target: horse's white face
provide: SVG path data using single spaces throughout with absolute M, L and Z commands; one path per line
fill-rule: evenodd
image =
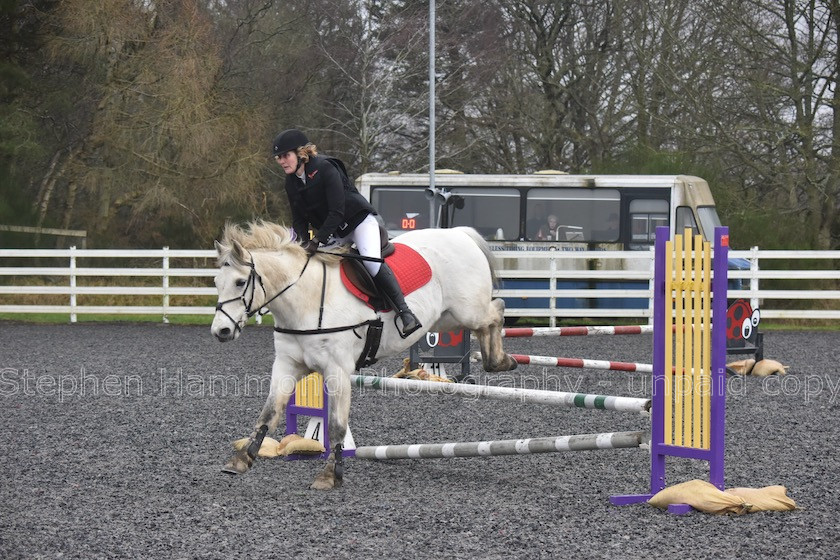
M 236 339 L 247 322 L 248 316 L 248 302 L 254 303 L 256 286 L 252 276 L 252 269 L 241 259 L 242 249 L 235 243 L 213 281 L 219 294 L 217 308 L 211 327 L 211 332 L 219 341 L 224 342 Z M 216 249 L 220 256 L 229 252 L 216 241 Z

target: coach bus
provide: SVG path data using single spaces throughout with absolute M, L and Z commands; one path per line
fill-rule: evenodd
M 377 209 L 391 237 L 415 229 L 436 226 L 472 226 L 487 239 L 494 251 L 648 251 L 653 244 L 655 228 L 664 225 L 679 233 L 688 228 L 710 240 L 716 226 L 721 224 L 708 183 L 699 177 L 682 175 L 574 175 L 557 172 L 540 172 L 529 175 L 466 174 L 439 170 L 435 175 L 435 192 L 429 189 L 429 174 L 369 173 L 357 178 L 358 189 Z M 643 259 L 606 259 L 559 259 L 557 269 L 648 270 L 650 265 Z M 648 308 L 648 299 L 612 297 L 556 302 L 556 308 Z M 647 287 L 647 281 L 607 282 L 582 278 L 556 283 L 559 289 L 638 289 Z M 523 278 L 505 279 L 503 289 L 549 289 L 549 280 L 532 272 L 522 274 Z M 502 269 L 535 271 L 547 267 L 548 259 L 503 259 Z M 507 307 L 545 309 L 549 304 L 548 298 L 505 298 Z M 730 267 L 748 268 L 748 263 L 730 263 Z

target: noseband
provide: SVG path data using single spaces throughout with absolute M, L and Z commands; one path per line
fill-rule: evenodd
M 234 325 L 236 331 L 241 332 L 243 327 L 236 321 L 222 308 L 226 304 L 237 301 L 241 301 L 245 308 L 246 318 L 249 318 L 258 313 L 262 316 L 269 311 L 261 311 L 272 301 L 280 296 L 297 283 L 304 273 L 309 263 L 310 258 L 307 259 L 297 279 L 296 279 L 282 290 L 256 308 L 252 308 L 254 300 L 257 283 L 266 297 L 267 295 L 261 276 L 256 271 L 253 257 L 249 252 L 250 260 L 248 264 L 250 268 L 250 272 L 242 293 L 240 296 L 236 297 L 217 303 L 216 310 L 222 312 Z M 250 298 L 245 298 L 250 287 L 251 293 Z

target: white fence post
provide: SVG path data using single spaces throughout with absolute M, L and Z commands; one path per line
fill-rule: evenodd
M 550 273 L 549 282 L 549 287 L 551 294 L 549 301 L 549 321 L 550 327 L 555 327 L 557 322 L 556 317 L 556 310 L 557 306 L 556 302 L 557 278 L 556 279 L 557 271 L 557 264 L 556 257 L 549 258 L 549 269 Z M 553 246 L 551 250 L 556 252 Z
M 750 304 L 752 309 L 759 309 L 759 299 L 758 295 L 759 287 L 759 282 L 758 273 L 760 268 L 759 266 L 758 247 L 756 246 L 751 247 L 750 270 L 750 284 L 749 288 L 750 292 Z
M 162 277 L 163 299 L 162 305 L 163 309 L 163 324 L 169 324 L 168 314 L 169 300 L 170 299 L 169 292 L 169 278 L 168 274 L 170 265 L 168 251 L 169 253 L 169 246 L 164 246 L 162 250 L 163 257 L 162 258 Z
M 77 298 L 76 289 L 77 285 L 76 272 L 77 265 L 76 260 L 76 246 L 70 246 L 70 273 L 69 277 L 70 289 L 70 305 L 71 309 L 70 318 L 71 323 L 76 323 L 77 321 L 76 309 L 77 305 Z
M 649 258 L 649 289 L 650 293 L 648 307 L 649 312 L 648 317 L 648 326 L 654 326 L 654 318 L 653 314 L 655 294 L 654 289 L 655 283 L 654 279 L 655 273 L 655 246 L 651 245 L 648 252 Z

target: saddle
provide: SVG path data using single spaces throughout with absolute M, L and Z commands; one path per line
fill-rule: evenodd
M 382 257 L 394 273 L 404 295 L 408 294 L 425 285 L 431 278 L 431 269 L 423 257 L 406 245 L 398 243 L 391 243 L 386 230 L 380 226 L 381 252 Z M 349 291 L 376 311 L 389 311 L 395 307 L 388 297 L 381 293 L 376 286 L 374 281 L 361 260 L 350 257 L 342 260 L 340 268 L 342 282 Z M 349 254 L 360 255 L 355 248 L 350 250 Z

